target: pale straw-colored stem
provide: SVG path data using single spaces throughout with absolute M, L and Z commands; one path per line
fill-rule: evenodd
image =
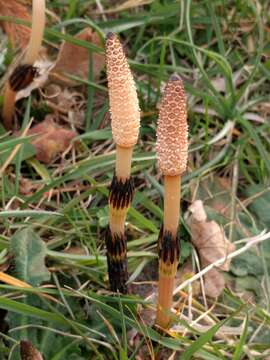
M 158 290 L 157 313 L 156 323 L 160 327 L 164 329 L 168 327 L 171 319 L 170 315 L 170 311 L 172 304 L 173 297 L 174 283 L 178 263 L 178 259 L 176 257 L 173 264 L 169 263 L 164 263 L 162 257 L 159 260 L 159 275 Z M 177 246 L 177 232 L 179 223 L 181 192 L 181 178 L 180 174 L 175 176 L 164 176 L 164 211 L 163 234 L 169 232 L 174 240 L 175 242 L 175 246 Z
M 175 235 L 176 237 L 179 223 L 180 209 L 181 187 L 181 175 L 175 176 L 165 176 L 164 179 L 164 231 L 170 231 L 174 237 Z
M 116 167 L 115 169 L 116 173 L 116 177 L 120 180 L 125 181 L 125 180 L 130 178 L 131 168 L 132 157 L 133 147 L 122 147 L 118 145 L 116 145 Z
M 125 225 L 125 221 L 127 212 L 128 209 L 119 209 L 115 210 L 112 206 L 110 206 L 109 217 L 109 223 L 112 234 L 124 234 Z
M 171 317 L 170 316 L 170 311 L 172 304 L 172 297 L 174 286 L 175 274 L 172 276 L 168 276 L 161 273 L 159 273 L 158 292 L 157 311 L 156 322 L 158 326 L 164 329 L 166 329 L 169 325 Z
M 12 90 L 9 84 L 7 84 L 4 93 L 4 100 L 2 114 L 4 126 L 7 129 L 5 130 L 10 130 L 12 129 L 13 119 L 14 110 L 16 99 L 16 92 Z
M 33 0 L 32 15 L 32 28 L 30 42 L 23 61 L 26 64 L 33 65 L 36 60 L 37 60 L 39 51 L 41 47 L 43 36 L 45 25 L 45 14 L 46 4 L 45 0 Z

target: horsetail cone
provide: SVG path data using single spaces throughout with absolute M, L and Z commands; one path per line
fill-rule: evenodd
M 163 225 L 160 232 L 158 243 L 159 267 L 158 298 L 156 324 L 162 328 L 167 328 L 171 320 L 170 311 L 172 305 L 174 282 L 179 259 L 179 247 L 178 232 L 180 212 L 181 190 L 181 175 L 185 171 L 187 166 L 188 146 L 188 134 L 187 115 L 186 98 L 182 82 L 179 76 L 173 75 L 169 80 L 165 88 L 164 94 L 162 99 L 159 113 L 157 133 L 157 152 L 158 166 L 164 177 L 164 210 Z
M 106 49 L 106 60 L 110 107 L 112 132 L 113 138 L 117 145 L 124 147 L 132 147 L 137 143 L 140 123 L 140 110 L 134 80 L 121 44 L 117 36 L 112 33 L 107 34 Z
M 158 122 L 157 135 L 157 143 L 156 150 L 157 152 L 158 166 L 163 175 L 173 176 L 180 175 L 186 171 L 188 151 L 188 133 L 187 114 L 186 97 L 181 78 L 176 75 L 172 75 L 167 84 L 164 93 L 161 103 Z

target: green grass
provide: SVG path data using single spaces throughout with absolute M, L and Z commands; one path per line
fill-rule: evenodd
M 115 156 L 108 118 L 108 98 L 104 71 L 99 82 L 94 80 L 92 64 L 90 60 L 88 79 L 78 79 L 73 73 L 68 76 L 81 82 L 78 90 L 85 100 L 84 113 L 85 125 L 77 128 L 78 135 L 74 142 L 74 150 L 51 164 L 45 165 L 34 159 L 28 136 L 13 138 L 0 129 L 0 169 L 16 145 L 21 144 L 19 151 L 0 179 L 1 204 L 0 219 L 0 264 L 10 274 L 32 284 L 31 271 L 44 262 L 51 273 L 51 279 L 44 282 L 54 286 L 47 288 L 20 289 L 1 283 L 0 309 L 0 323 L 5 320 L 9 326 L 9 332 L 0 327 L 0 359 L 18 359 L 18 341 L 26 337 L 42 352 L 46 360 L 78 359 L 134 359 L 140 355 L 143 359 L 157 358 L 166 359 L 176 350 L 176 359 L 266 359 L 270 354 L 269 272 L 270 248 L 269 239 L 233 261 L 230 272 L 226 274 L 227 288 L 218 300 L 208 299 L 208 307 L 214 306 L 207 315 L 201 297 L 195 297 L 192 306 L 193 320 L 201 315 L 200 328 L 187 321 L 188 305 L 186 298 L 178 296 L 182 315 L 175 315 L 176 331 L 161 335 L 151 324 L 140 320 L 137 307 L 154 309 L 154 302 L 142 295 L 116 296 L 108 292 L 104 234 L 108 221 L 108 187 L 113 176 Z M 135 0 L 131 9 L 105 13 L 106 19 L 96 13 L 96 1 L 53 1 L 47 2 L 48 9 L 58 15 L 60 23 L 48 15 L 44 44 L 49 48 L 52 44 L 59 45 L 62 40 L 87 48 L 92 57 L 95 52 L 103 53 L 103 49 L 84 41 L 75 39 L 74 34 L 88 26 L 92 27 L 103 37 L 108 30 L 118 32 L 126 46 L 130 65 L 135 75 L 142 113 L 140 140 L 135 149 L 132 171 L 136 182 L 136 194 L 127 218 L 128 258 L 131 282 L 149 281 L 149 270 L 156 267 L 156 242 L 162 219 L 162 183 L 156 167 L 155 146 L 157 108 L 165 81 L 175 72 L 182 76 L 188 97 L 190 138 L 188 171 L 183 178 L 183 196 L 181 237 L 182 245 L 181 266 L 194 251 L 190 245 L 190 234 L 186 219 L 188 206 L 193 199 L 203 199 L 210 218 L 222 224 L 227 235 L 233 241 L 252 236 L 270 227 L 270 170 L 269 79 L 270 75 L 269 48 L 269 19 L 267 1 L 184 1 L 156 0 L 142 6 Z M 26 229 L 30 233 L 28 240 L 44 241 L 47 246 L 36 264 L 23 251 L 20 260 L 28 271 L 19 271 L 18 256 L 12 259 L 10 243 L 18 242 L 16 246 L 36 252 L 19 240 Z M 44 101 L 38 92 L 33 92 L 31 99 L 19 103 L 22 131 Z M 24 196 L 21 190 L 21 177 L 30 181 L 34 190 Z M 101 0 L 104 10 L 113 8 L 121 3 Z M 222 215 L 213 204 L 213 199 L 229 210 Z M 130 343 L 131 329 L 135 329 L 139 334 L 134 343 Z M 217 189 L 218 178 L 223 178 L 229 186 Z M 22 20 L 0 16 L 0 19 L 24 24 Z M 45 292 L 57 299 L 55 303 L 42 296 Z M 0 39 L 1 46 L 8 46 L 3 33 Z M 0 65 L 1 76 L 5 74 L 5 62 Z

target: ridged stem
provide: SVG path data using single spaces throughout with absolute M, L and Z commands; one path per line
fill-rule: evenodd
M 115 173 L 118 179 L 120 179 L 124 181 L 129 178 L 130 178 L 131 169 L 132 155 L 133 151 L 133 147 L 122 147 L 118 145 L 116 145 L 116 158 Z
M 180 209 L 181 187 L 181 176 L 180 175 L 176 176 L 165 176 L 164 179 L 164 226 L 163 224 L 164 230 L 170 231 L 174 237 L 176 236 L 178 228 L 179 223 Z
M 162 273 L 160 267 L 159 269 L 159 273 L 158 292 L 157 311 L 156 324 L 163 329 L 165 329 L 169 326 L 170 320 L 170 311 L 172 304 L 172 296 L 174 288 L 175 274 L 173 274 L 170 276 L 166 275 Z
M 128 279 L 127 262 L 127 250 L 125 234 L 125 224 L 127 212 L 130 206 L 133 197 L 134 189 L 133 182 L 130 175 L 131 169 L 132 151 L 132 147 L 126 148 L 117 145 L 116 150 L 116 171 L 111 185 L 109 197 L 109 228 L 106 236 L 107 258 L 110 286 L 112 291 L 119 291 L 126 294 L 128 290 L 126 283 Z
M 31 65 L 37 60 L 39 51 L 41 47 L 43 36 L 45 25 L 45 18 L 46 0 L 34 0 L 32 8 L 32 18 L 31 35 L 28 48 L 24 58 L 23 63 Z
M 170 312 L 173 300 L 173 296 L 174 282 L 178 264 L 179 256 L 179 246 L 177 237 L 177 233 L 179 224 L 181 189 L 181 175 L 175 176 L 165 176 L 164 181 L 164 217 L 163 228 L 160 233 L 159 244 L 159 271 L 158 292 L 157 309 L 156 324 L 165 330 L 169 325 L 171 320 Z
M 6 130 L 10 130 L 12 129 L 13 119 L 14 110 L 16 99 L 16 92 L 12 90 L 9 83 L 6 86 L 4 94 L 4 100 L 2 113 L 3 123 Z

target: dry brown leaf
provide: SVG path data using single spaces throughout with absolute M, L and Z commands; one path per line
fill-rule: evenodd
M 202 261 L 203 265 L 212 263 L 221 258 L 227 255 L 235 250 L 235 245 L 230 242 L 226 237 L 224 232 L 221 226 L 214 221 L 207 221 L 207 216 L 205 211 L 201 200 L 196 200 L 190 207 L 189 209 L 192 213 L 189 224 L 191 229 L 192 239 L 191 240 L 194 246 L 198 249 L 201 261 Z M 227 271 L 229 270 L 230 260 L 228 259 L 220 267 L 222 270 Z
M 219 296 L 222 292 L 225 286 L 225 280 L 222 274 L 223 273 L 220 273 L 218 269 L 213 268 L 205 275 L 204 280 L 204 287 L 205 293 L 207 296 L 215 298 Z
M 20 190 L 20 194 L 27 195 L 32 195 L 35 190 L 37 189 L 37 185 L 32 182 L 31 180 L 21 177 L 20 180 L 19 186 Z
M 50 163 L 58 155 L 64 152 L 70 145 L 72 139 L 77 135 L 75 131 L 68 130 L 55 124 L 52 120 L 50 116 L 47 116 L 46 119 L 29 130 L 28 135 L 40 134 L 31 141 L 36 150 L 36 158 L 40 161 L 46 163 Z
M 64 42 L 61 47 L 55 66 L 51 73 L 51 77 L 56 81 L 60 81 L 62 83 L 69 86 L 74 86 L 78 84 L 77 82 L 68 78 L 65 74 L 70 74 L 81 78 L 85 80 L 89 79 L 88 78 L 89 64 L 89 51 L 82 47 L 66 42 Z M 98 35 L 89 28 L 86 28 L 83 30 L 74 37 L 75 39 L 87 41 L 99 47 L 102 47 L 102 44 Z M 105 65 L 105 58 L 103 54 L 93 53 L 93 74 L 95 79 L 98 79 L 101 71 Z
M 214 221 L 207 221 L 207 216 L 203 204 L 201 200 L 196 200 L 190 207 L 191 215 L 188 221 L 191 232 L 191 241 L 198 251 L 201 263 L 203 268 L 221 258 L 224 257 L 235 250 L 235 245 L 230 242 L 226 237 L 222 227 Z M 222 274 L 217 269 L 213 269 L 206 274 L 204 278 L 205 282 L 205 290 L 207 295 L 215 297 L 219 295 L 225 286 L 225 282 Z M 224 271 L 229 271 L 230 261 L 228 258 L 219 268 Z
M 20 343 L 20 351 L 21 359 L 24 360 L 43 360 L 43 358 L 39 351 L 33 346 L 31 342 L 26 340 L 22 340 Z
M 27 46 L 30 38 L 31 29 L 25 26 L 9 22 L 2 22 L 1 24 L 3 27 L 11 42 L 13 47 L 20 46 L 23 50 Z M 28 11 L 27 7 L 14 0 L 0 0 L 0 16 L 9 16 L 13 18 L 22 19 L 26 21 L 31 22 L 31 16 Z
M 191 259 L 188 259 L 184 264 L 177 272 L 176 279 L 175 278 L 176 286 L 178 286 L 184 282 L 185 281 L 191 278 L 195 275 L 192 262 Z M 195 297 L 196 296 L 200 294 L 200 282 L 199 280 L 197 281 L 192 282 L 191 287 L 192 285 L 192 293 Z

